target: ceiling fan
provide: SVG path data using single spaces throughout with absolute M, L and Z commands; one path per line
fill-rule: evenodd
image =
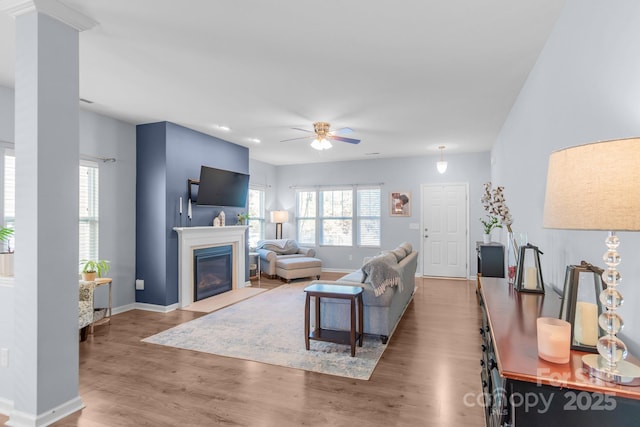
M 329 122 L 313 122 L 314 131 L 300 128 L 291 128 L 293 129 L 316 134 L 314 135 L 283 140 L 282 142 L 313 138 L 311 145 L 311 147 L 317 150 L 324 150 L 332 147 L 331 141 L 340 141 L 358 145 L 361 141 L 357 139 L 349 138 L 337 135 L 340 133 L 349 133 L 354 131 L 350 128 L 346 127 L 331 131 Z

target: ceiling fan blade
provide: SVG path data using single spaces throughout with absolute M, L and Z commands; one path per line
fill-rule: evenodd
M 282 140 L 279 142 L 285 142 L 297 140 L 300 140 L 314 138 L 314 136 L 306 136 L 302 137 L 298 137 L 289 139 Z
M 291 129 L 298 130 L 309 133 L 313 133 L 313 131 L 306 129 L 294 127 L 295 128 L 291 128 Z
M 331 135 L 327 137 L 330 138 L 328 139 L 335 140 L 345 142 L 353 144 L 359 144 L 361 141 L 357 139 L 341 137 L 339 136 Z
M 344 127 L 330 132 L 332 134 L 343 134 L 352 133 L 353 131 L 353 129 L 348 127 Z

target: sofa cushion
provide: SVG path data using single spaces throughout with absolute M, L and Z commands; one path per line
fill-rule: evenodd
M 413 251 L 412 246 L 411 244 L 407 242 L 404 242 L 398 246 L 398 248 L 402 248 L 405 250 L 406 254 L 407 255 L 408 255 Z
M 273 239 L 271 240 L 262 240 L 258 242 L 257 248 L 270 250 L 279 254 L 294 254 L 298 252 L 298 245 L 296 241 L 291 239 Z

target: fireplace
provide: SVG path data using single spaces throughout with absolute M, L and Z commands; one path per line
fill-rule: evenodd
M 179 301 L 178 308 L 185 308 L 195 301 L 194 296 L 194 278 L 195 274 L 194 263 L 194 252 L 200 249 L 204 249 L 213 247 L 228 246 L 232 248 L 230 281 L 232 290 L 251 285 L 245 277 L 246 240 L 247 242 L 246 232 L 247 226 L 229 226 L 219 227 L 204 226 L 200 227 L 178 227 L 174 228 L 178 236 L 178 288 Z
M 193 288 L 194 301 L 196 301 L 228 291 L 232 290 L 233 277 L 232 263 L 233 247 L 230 245 L 218 246 L 193 250 L 194 272 L 194 290 Z

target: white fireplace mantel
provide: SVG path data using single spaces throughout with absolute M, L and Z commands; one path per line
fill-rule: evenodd
M 178 275 L 179 297 L 179 307 L 183 308 L 193 303 L 193 253 L 195 249 L 227 245 L 231 245 L 233 249 L 232 261 L 233 265 L 233 289 L 245 287 L 245 272 L 246 234 L 247 226 L 224 226 L 220 227 L 205 226 L 201 227 L 173 227 L 178 235 Z

